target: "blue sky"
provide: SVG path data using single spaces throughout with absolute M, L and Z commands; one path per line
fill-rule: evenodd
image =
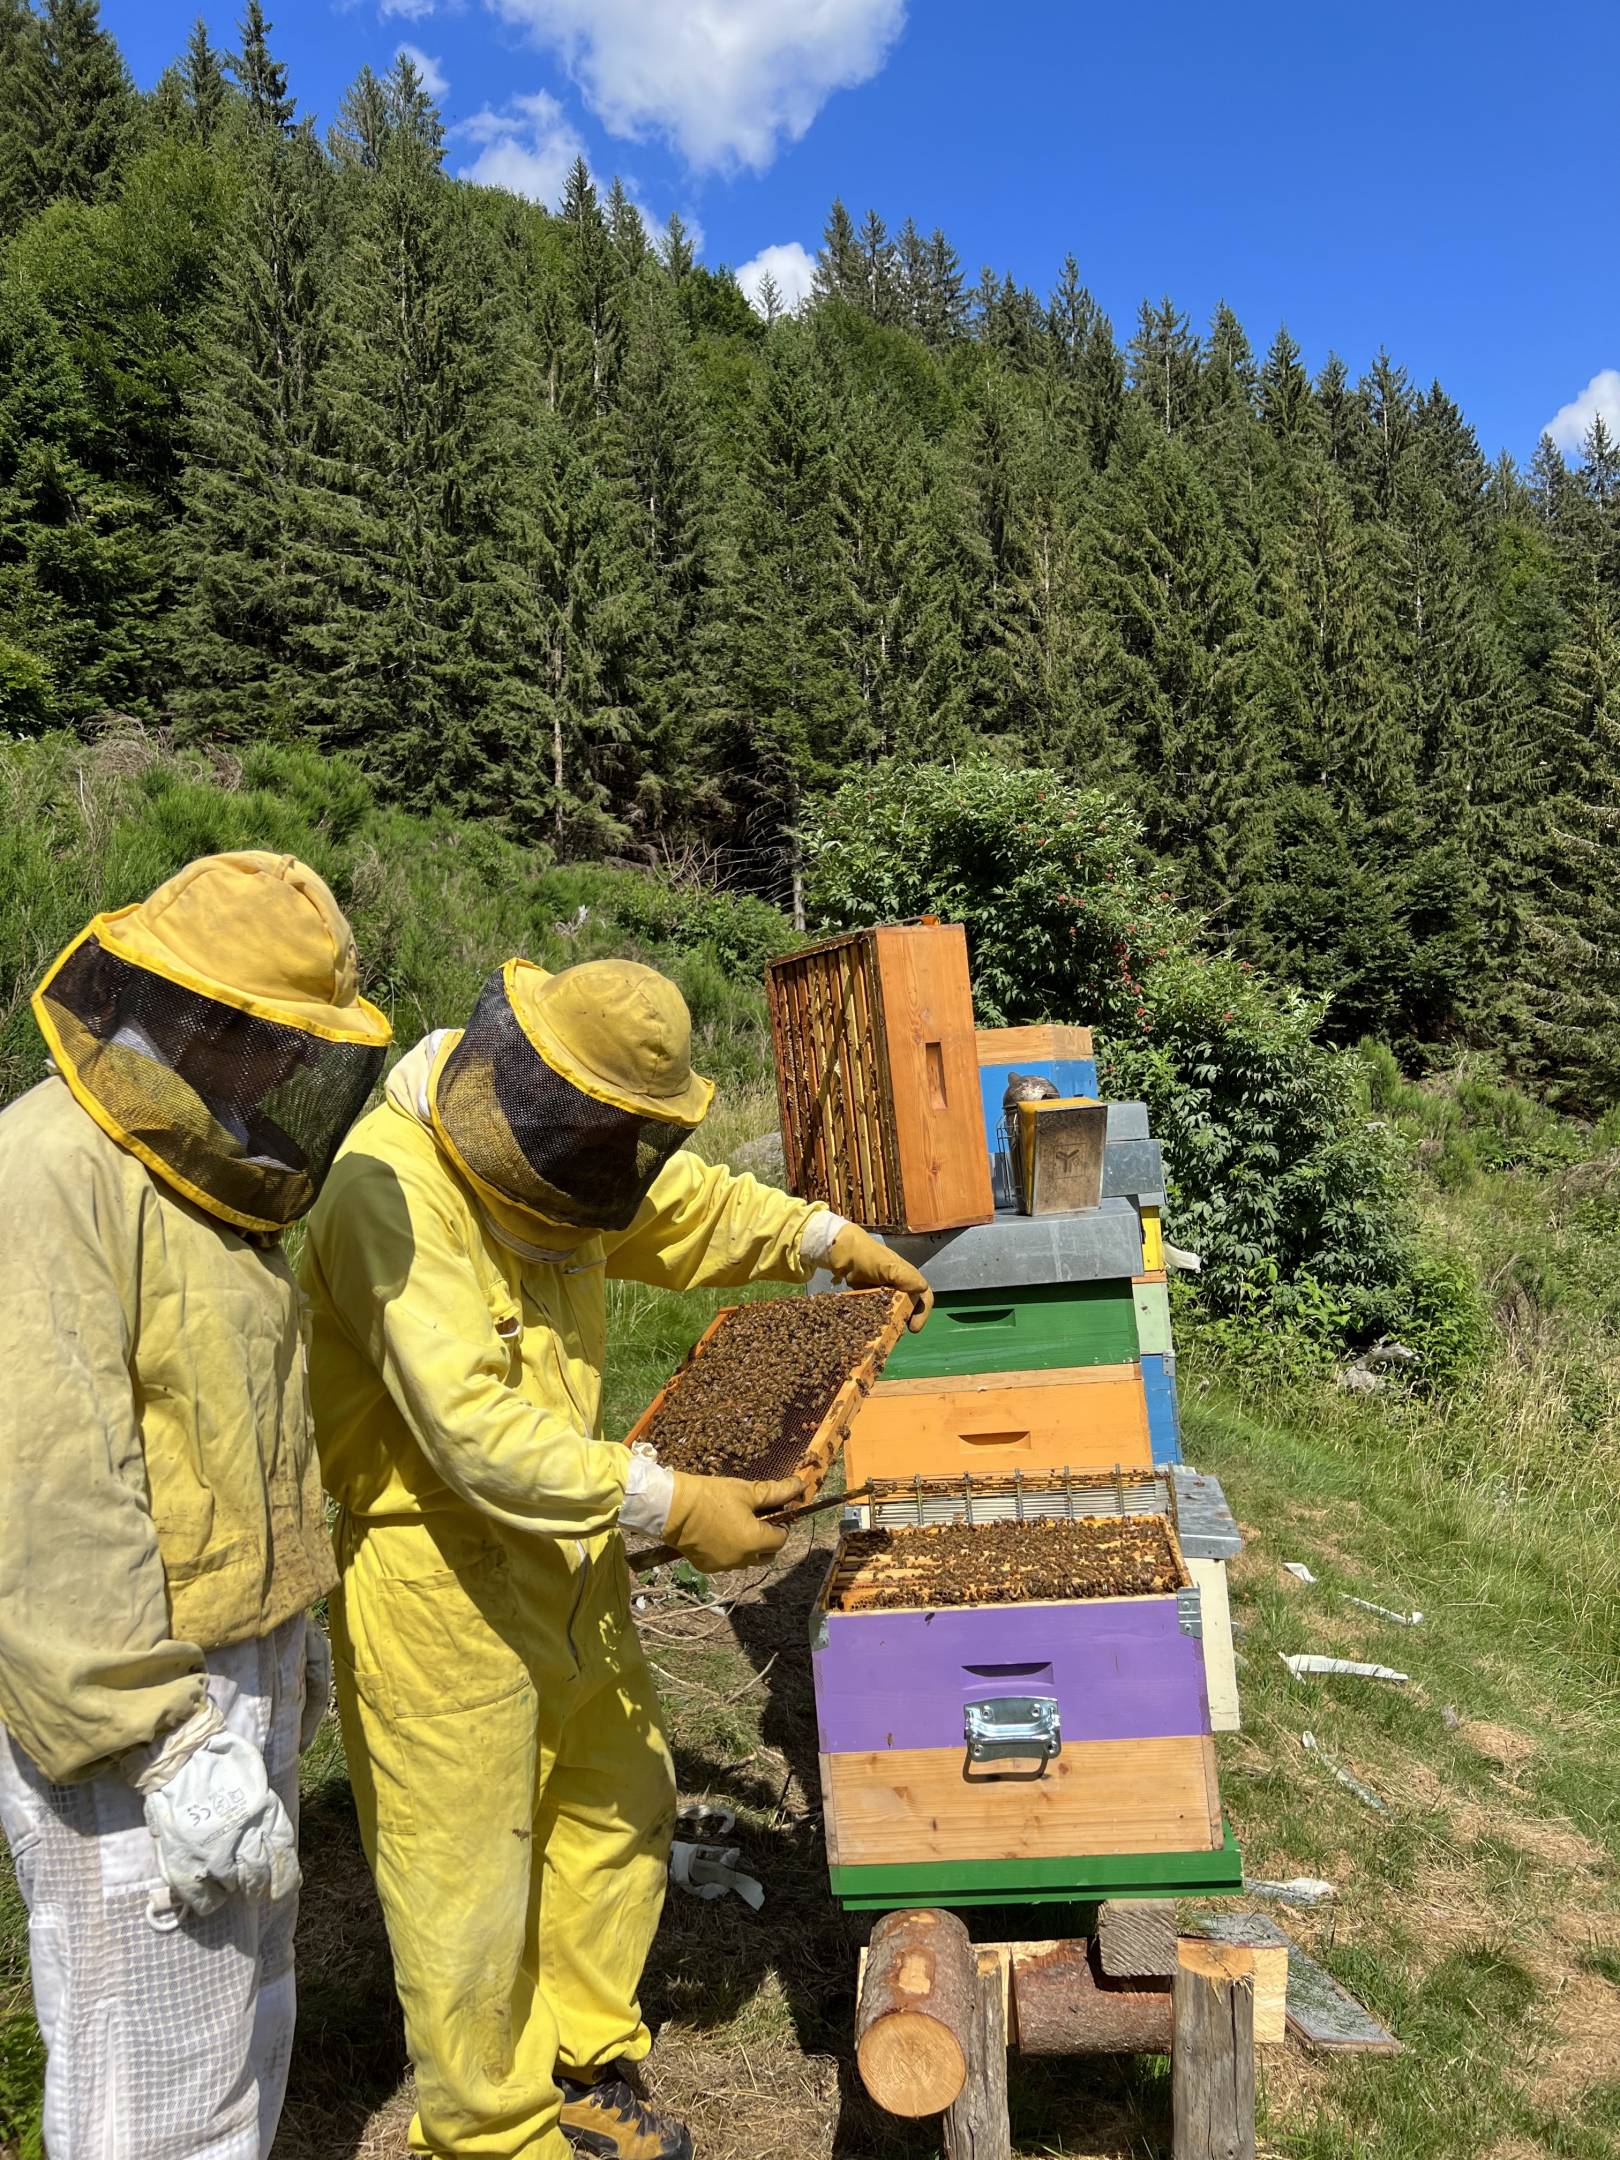
M 1168 293 L 1201 324 L 1225 297 L 1261 351 L 1284 320 L 1315 367 L 1335 348 L 1359 374 L 1382 343 L 1422 384 L 1438 376 L 1474 423 L 1486 450 L 1527 458 L 1550 421 L 1569 447 L 1594 409 L 1620 431 L 1620 286 L 1614 264 L 1620 156 L 1611 95 L 1620 64 L 1620 7 L 1418 0 L 1395 12 L 1252 0 L 1242 9 L 1181 0 L 1111 8 L 1050 0 L 586 0 L 266 0 L 296 95 L 325 121 L 362 62 L 384 68 L 402 42 L 430 61 L 451 135 L 448 164 L 549 199 L 577 148 L 604 182 L 616 172 L 655 219 L 676 211 L 701 230 L 703 259 L 740 268 L 766 259 L 788 286 L 816 246 L 831 198 L 946 230 L 972 279 L 986 261 L 1046 294 L 1068 250 L 1124 338 L 1143 296 Z M 184 43 L 196 0 L 103 0 L 103 13 L 145 86 Z M 234 42 L 233 7 L 201 0 L 216 41 Z

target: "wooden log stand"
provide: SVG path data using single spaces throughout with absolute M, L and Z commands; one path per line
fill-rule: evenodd
M 957 2100 L 967 2080 L 977 2018 L 978 1960 L 962 1921 L 949 1911 L 925 1909 L 888 1914 L 874 1928 L 862 1978 L 856 2023 L 857 2063 L 867 2091 L 886 2111 L 909 2118 L 942 2112 Z
M 1156 2053 L 1171 2054 L 1175 2160 L 1255 2160 L 1255 1951 L 1250 1945 L 1174 1937 L 1173 1907 L 1104 1906 L 1096 1939 L 973 1946 L 960 1919 L 945 1910 L 899 1911 L 878 1922 L 862 1965 L 856 2026 L 857 2058 L 863 2082 L 877 2104 L 902 2117 L 941 2114 L 944 2160 L 1008 2160 L 1007 2053 L 1010 2047 L 1032 2056 Z

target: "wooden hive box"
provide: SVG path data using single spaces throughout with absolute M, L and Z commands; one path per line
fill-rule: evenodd
M 862 1404 L 851 1425 L 846 1451 L 846 1472 L 851 1489 L 873 1478 L 1077 1470 L 1147 1469 L 1154 1459 L 1141 1365 L 1135 1361 L 1038 1371 L 987 1373 L 970 1380 L 909 1379 L 880 1381 Z
M 1069 1213 L 1096 1207 L 1102 1198 L 1108 1108 L 1100 1101 L 1066 1098 L 1018 1104 L 1018 1151 L 1022 1209 L 1027 1214 Z
M 789 1188 L 803 1198 L 821 1200 L 846 1217 L 873 1229 L 927 1233 L 987 1222 L 993 1214 L 989 1153 L 982 1115 L 965 934 L 960 926 L 926 922 L 857 932 L 770 962 L 766 982 L 777 1068 L 780 1115 Z
M 999 1372 L 1039 1372 L 1055 1368 L 1127 1363 L 1138 1355 L 1137 1308 L 1129 1278 L 1103 1281 L 938 1293 L 930 1320 L 920 1332 L 903 1336 L 884 1368 L 890 1380 L 968 1377 Z
M 1089 1027 L 1046 1023 L 1020 1027 L 976 1030 L 983 1119 L 990 1153 L 996 1204 L 1000 1207 L 1018 1207 L 1020 1199 L 1014 1164 L 1016 1153 L 1005 1125 L 1004 1100 L 1008 1080 L 1014 1072 L 1047 1080 L 1056 1087 L 1060 1095 L 1095 1097 L 1099 1086 L 1091 1031 Z
M 814 1613 L 813 1664 L 827 1845 L 833 1890 L 847 1904 L 1034 1902 L 1111 1895 L 1189 1894 L 1235 1888 L 1242 1870 L 1222 1821 L 1201 1641 L 1196 1629 L 1197 1593 L 1176 1550 L 1182 1589 L 1137 1596 L 892 1608 L 861 1605 L 853 1539 L 842 1540 Z M 892 1532 L 893 1541 L 936 1534 L 914 1530 Z

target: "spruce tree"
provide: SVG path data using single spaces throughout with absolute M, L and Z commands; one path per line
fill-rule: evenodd
M 0 32 L 0 61 L 5 61 L 5 138 L 0 158 L 8 183 L 5 216 L 13 225 L 60 197 L 94 203 L 114 185 L 132 150 L 140 104 L 115 41 L 100 23 L 99 0 L 46 0 L 35 30 L 30 32 L 12 7 Z
M 235 739 L 321 727 L 329 709 L 328 681 L 344 665 L 348 626 L 341 603 L 340 559 L 347 540 L 346 496 L 328 462 L 318 385 L 327 350 L 332 190 L 329 172 L 307 134 L 287 134 L 261 103 L 239 151 L 243 181 L 234 225 L 220 258 L 218 288 L 202 334 L 196 387 L 188 415 L 190 459 L 177 546 L 181 600 L 170 627 L 180 688 L 176 706 L 194 731 Z
M 1620 1099 L 1620 891 L 1613 871 L 1620 838 L 1620 618 L 1609 595 L 1593 584 L 1577 609 L 1571 636 L 1553 658 L 1549 699 L 1541 715 L 1541 755 L 1550 783 L 1543 815 L 1529 928 L 1532 963 L 1524 985 L 1529 1056 L 1569 1107 L 1591 1113 Z
M 569 172 L 558 214 L 565 241 L 565 285 L 574 331 L 569 343 L 568 391 L 575 417 L 585 420 L 605 412 L 611 400 L 622 335 L 622 308 L 626 274 L 584 158 L 577 158 Z
M 1190 424 L 1198 403 L 1200 346 L 1187 318 L 1167 296 L 1156 305 L 1144 301 L 1140 310 L 1137 332 L 1128 351 L 1131 387 L 1167 435 L 1179 433 Z
M 1256 632 L 1251 579 L 1230 537 L 1218 502 L 1187 447 L 1163 429 L 1162 408 L 1145 399 L 1094 500 L 1088 543 L 1096 660 L 1086 672 L 1095 711 L 1091 724 L 1130 759 L 1150 837 L 1180 867 L 1187 897 L 1206 911 L 1230 911 L 1267 858 L 1266 813 L 1276 747 L 1250 723 Z
M 264 14 L 260 0 L 248 0 L 247 12 L 240 26 L 241 50 L 234 63 L 234 70 L 254 125 L 275 133 L 291 133 L 295 119 L 296 103 L 289 95 L 285 65 L 275 60 L 269 49 L 270 24 Z
M 812 291 L 816 300 L 839 300 L 857 307 L 862 306 L 866 283 L 866 265 L 855 227 L 842 200 L 835 198 L 827 220 L 813 278 Z
M 199 16 L 193 25 L 181 71 L 187 101 L 196 135 L 205 145 L 211 142 L 228 106 L 230 91 L 223 58 L 210 42 L 204 18 Z
M 803 921 L 799 817 L 805 797 L 869 750 L 871 735 L 839 640 L 841 600 L 834 571 L 835 403 L 810 324 L 778 324 L 764 349 L 747 417 L 742 469 L 727 518 L 725 573 L 715 612 L 712 651 L 720 746 L 731 804 L 729 844 L 755 865 L 759 884 Z
M 324 631 L 343 661 L 322 673 L 312 725 L 330 746 L 360 750 L 389 791 L 410 802 L 500 818 L 528 795 L 539 724 L 539 689 L 533 681 L 520 511 L 525 412 L 514 334 L 501 306 L 504 291 L 473 196 L 445 185 L 440 171 L 442 129 L 407 59 L 388 77 L 388 130 L 377 172 L 361 179 L 332 293 L 331 331 L 318 372 L 317 402 L 330 445 L 319 460 L 335 579 Z

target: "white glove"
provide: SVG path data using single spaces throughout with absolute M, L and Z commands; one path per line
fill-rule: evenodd
M 307 1617 L 305 1625 L 305 1658 L 304 1673 L 305 1693 L 300 1725 L 299 1744 L 300 1753 L 306 1752 L 314 1742 L 329 1706 L 332 1686 L 332 1654 L 328 1637 L 313 1617 Z
M 270 1788 L 263 1757 L 250 1741 L 222 1729 L 217 1709 L 210 1703 L 162 1751 L 172 1760 L 192 1726 L 213 1725 L 161 1783 L 150 1782 L 166 1768 L 161 1756 L 140 1783 L 146 1789 L 145 1820 L 156 1845 L 160 1871 L 174 1898 L 196 1914 L 209 1914 L 234 1892 L 277 1900 L 299 1887 L 295 1829 L 278 1795 Z

